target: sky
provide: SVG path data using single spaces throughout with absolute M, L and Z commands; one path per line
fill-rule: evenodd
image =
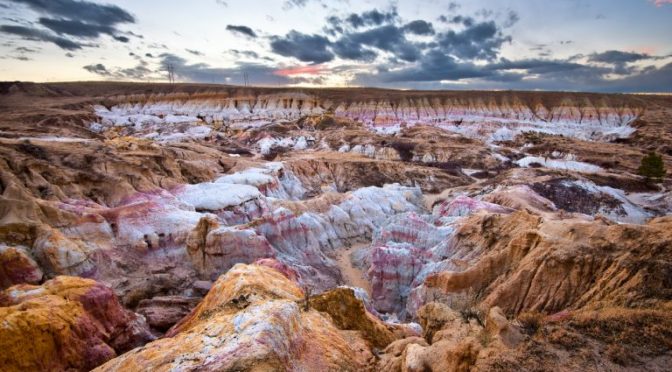
M 407 89 L 432 89 L 545 90 L 619 92 L 672 92 L 672 0 L 464 0 L 460 1 L 424 0 L 153 0 L 0 0 L 0 80 L 41 82 L 99 80 L 166 82 L 171 70 L 177 81 L 244 85 L 246 76 L 250 85 L 340 87 L 368 86 Z

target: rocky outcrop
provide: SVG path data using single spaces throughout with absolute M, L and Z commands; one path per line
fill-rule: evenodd
M 41 269 L 31 256 L 27 249 L 23 247 L 15 247 L 0 245 L 0 290 L 14 285 L 23 283 L 28 284 L 39 284 L 43 277 L 43 273 Z
M 340 287 L 315 296 L 311 297 L 308 302 L 309 307 L 329 315 L 331 319 L 338 329 L 359 331 L 362 335 L 372 346 L 380 349 L 384 348 L 397 339 L 405 336 L 409 333 L 414 333 L 411 329 L 398 325 L 386 324 L 372 314 L 367 311 L 363 302 L 355 296 L 355 292 L 352 288 Z
M 431 333 L 429 343 L 425 339 L 411 338 L 397 341 L 386 348 L 377 366 L 377 370 L 384 371 L 422 371 L 426 370 L 439 371 L 468 371 L 476 361 L 483 346 L 478 340 L 488 333 L 476 319 L 465 319 L 457 312 L 446 307 L 435 306 L 430 309 L 419 311 L 423 315 L 420 319 L 426 331 L 440 324 L 440 330 Z
M 3 325 L 0 329 L 0 347 L 3 351 L 0 356 L 0 364 L 5 371 L 46 370 L 76 370 L 87 371 L 122 353 L 153 339 L 142 317 L 126 310 L 121 306 L 111 289 L 92 280 L 61 276 L 37 286 L 24 284 L 11 287 L 0 293 L 0 321 Z
M 667 259 L 671 257 L 672 238 L 669 218 L 656 219 L 644 226 L 614 225 L 608 223 L 570 220 L 543 220 L 522 211 L 509 215 L 474 216 L 457 234 L 456 246 L 484 246 L 484 253 L 473 260 L 473 265 L 463 271 L 444 272 L 430 275 L 424 283 L 429 287 L 437 287 L 448 293 L 460 296 L 469 293 L 480 293 L 481 303 L 487 306 L 499 306 L 510 316 L 525 311 L 556 312 L 564 309 L 591 306 L 640 306 L 668 292 L 666 288 L 672 266 Z
M 262 126 L 277 120 L 297 120 L 302 117 L 333 112 L 335 116 L 360 122 L 377 131 L 385 133 L 398 132 L 403 127 L 421 124 L 429 124 L 470 137 L 509 140 L 519 133 L 530 131 L 571 135 L 581 138 L 602 139 L 626 137 L 635 130 L 629 126 L 643 111 L 638 103 L 616 97 L 600 98 L 577 94 L 560 97 L 550 95 L 545 101 L 519 93 L 490 93 L 487 97 L 468 94 L 453 94 L 449 93 L 393 95 L 365 100 L 351 99 L 334 99 L 304 93 L 288 92 L 246 94 L 241 92 L 236 94 L 176 94 L 159 97 L 134 97 L 135 103 L 122 102 L 109 108 L 98 106 L 94 109 L 101 120 L 93 126 L 97 131 L 107 127 L 131 127 L 147 136 L 155 136 L 159 125 L 201 122 L 207 124 L 219 122 L 234 126 Z M 191 138 L 198 138 L 200 131 L 194 129 Z M 209 135 L 208 127 L 203 125 L 203 136 Z M 162 136 L 162 140 L 173 140 L 172 136 Z M 190 133 L 183 128 L 181 132 Z
M 663 97 L 529 92 L 402 92 L 359 89 L 309 90 L 106 83 L 29 85 L 38 96 L 13 86 L 3 97 L 0 127 L 0 286 L 26 283 L 3 291 L 2 314 L 1 347 L 16 355 L 9 369 L 88 369 L 116 355 L 104 370 L 468 370 L 590 370 L 595 368 L 664 370 L 670 363 L 670 220 L 650 218 L 670 213 L 669 180 L 654 186 L 635 174 L 643 153 L 656 148 L 670 167 L 667 99 Z M 57 291 L 49 279 L 62 274 L 93 278 Z M 128 347 L 139 346 L 149 338 L 143 316 L 159 340 L 121 355 Z M 143 314 L 142 318 L 122 309 L 119 304 Z M 76 288 L 94 288 L 81 295 Z
M 341 276 L 332 257 L 335 250 L 353 242 L 369 239 L 375 230 L 384 224 L 388 217 L 404 212 L 421 210 L 422 206 L 420 191 L 416 188 L 408 188 L 397 185 L 387 185 L 381 188 L 377 187 L 362 188 L 344 195 L 330 194 L 304 202 L 272 201 L 272 211 L 246 224 L 237 226 L 222 226 L 215 218 L 204 217 L 192 232 L 187 241 L 187 250 L 194 266 L 201 276 L 207 279 L 213 279 L 237 263 L 251 263 L 262 258 L 274 258 L 296 270 L 301 281 L 321 291 L 331 288 L 341 283 Z
M 235 370 L 360 370 L 367 368 L 373 359 L 365 339 L 357 332 L 340 330 L 322 313 L 312 308 L 304 310 L 302 302 L 304 294 L 298 286 L 281 273 L 265 266 L 238 264 L 219 278 L 203 301 L 185 318 L 169 331 L 168 337 L 153 342 L 110 361 L 95 370 L 102 371 L 198 369 L 206 371 Z

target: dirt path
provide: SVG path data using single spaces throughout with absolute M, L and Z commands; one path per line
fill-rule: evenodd
M 350 254 L 357 249 L 368 246 L 370 243 L 365 243 L 361 244 L 355 244 L 351 247 L 340 250 L 336 260 L 346 285 L 363 288 L 371 296 L 371 285 L 365 277 L 365 273 L 364 271 L 353 266 L 350 258 Z

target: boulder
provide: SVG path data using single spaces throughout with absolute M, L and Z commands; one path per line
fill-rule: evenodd
M 373 357 L 364 338 L 358 332 L 339 330 L 326 315 L 314 309 L 305 310 L 302 303 L 304 294 L 297 284 L 275 269 L 266 266 L 238 264 L 218 279 L 202 302 L 186 317 L 171 329 L 165 337 L 114 359 L 99 367 L 96 371 L 154 370 L 162 371 L 198 369 L 202 371 L 241 370 L 261 371 L 274 370 L 287 370 L 291 371 L 362 370 L 371 364 Z
M 0 330 L 0 363 L 3 371 L 50 370 L 72 370 L 87 371 L 122 353 L 153 339 L 143 318 L 123 308 L 110 288 L 92 280 L 74 277 L 60 276 L 39 286 L 24 284 L 13 286 L 0 293 L 0 324 L 4 325 Z

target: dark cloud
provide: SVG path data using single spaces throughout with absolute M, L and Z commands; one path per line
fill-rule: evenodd
M 39 48 L 30 48 L 22 46 L 15 48 L 14 51 L 20 53 L 37 53 L 39 50 Z
M 78 38 L 95 39 L 103 35 L 110 35 L 113 39 L 125 43 L 129 42 L 129 38 L 122 35 L 122 32 L 116 29 L 116 25 L 126 23 L 135 23 L 135 18 L 129 13 L 116 5 L 104 5 L 87 1 L 65 0 L 7 0 L 15 3 L 24 5 L 36 12 L 45 16 L 38 19 L 37 23 L 56 34 L 55 36 L 45 30 L 38 29 L 31 26 L 23 29 L 9 29 L 4 32 L 13 33 L 34 40 L 52 42 L 64 49 L 70 50 L 88 46 L 78 41 L 66 38 L 66 36 Z M 134 36 L 140 36 L 132 33 L 127 33 Z
M 39 18 L 38 22 L 47 28 L 59 34 L 63 34 L 68 35 L 87 38 L 96 38 L 103 34 L 115 35 L 116 31 L 113 27 L 106 25 L 90 24 L 75 20 L 43 18 Z
M 483 21 L 479 22 L 468 16 L 455 16 L 445 21 L 462 26 L 438 34 L 433 24 L 424 20 L 415 20 L 407 23 L 403 23 L 395 7 L 387 11 L 381 11 L 376 9 L 358 14 L 353 13 L 344 17 L 332 16 L 327 17 L 324 31 L 326 35 L 308 35 L 293 31 L 283 37 L 277 36 L 272 37 L 271 44 L 273 52 L 285 56 L 291 56 L 305 62 L 320 63 L 331 61 L 336 56 L 342 59 L 366 62 L 371 62 L 382 56 L 389 63 L 401 64 L 417 62 L 423 58 L 443 54 L 463 61 L 478 60 L 495 60 L 503 44 L 511 40 L 494 21 Z M 431 40 L 418 41 L 407 37 L 411 35 L 432 36 Z M 510 23 L 517 18 L 517 14 L 509 12 Z
M 83 66 L 83 69 L 93 74 L 99 75 L 99 76 L 110 79 L 126 80 L 130 79 L 133 80 L 144 80 L 153 77 L 156 72 L 146 67 L 146 62 L 142 62 L 134 67 L 128 68 L 109 68 L 100 63 Z
M 260 56 L 257 52 L 250 50 L 242 50 L 232 49 L 228 51 L 228 52 L 238 58 L 246 58 L 256 60 L 263 60 L 271 62 L 275 61 L 271 58 L 266 56 Z
M 595 53 L 590 55 L 588 59 L 592 62 L 605 63 L 612 64 L 629 63 L 651 58 L 648 54 L 644 54 L 629 52 L 624 52 L 615 50 L 611 50 L 600 53 Z
M 114 76 L 121 79 L 144 80 L 151 76 L 151 74 L 155 72 L 147 68 L 145 64 L 140 64 L 136 66 L 131 68 L 126 68 L 120 69 L 114 73 Z
M 126 31 L 128 32 L 124 32 L 129 35 L 140 39 L 144 39 L 144 36 L 139 34 L 137 34 L 131 31 Z
M 7 0 L 16 3 L 23 4 L 40 13 L 63 18 L 77 20 L 88 23 L 100 25 L 106 25 L 111 26 L 122 23 L 134 23 L 135 19 L 132 15 L 120 7 L 113 5 L 103 5 L 87 1 L 67 0 Z
M 239 56 L 246 57 L 254 59 L 258 59 L 260 58 L 259 54 L 253 51 L 249 50 L 242 50 L 232 49 L 228 51 L 234 55 Z
M 92 73 L 103 76 L 110 76 L 111 74 L 109 70 L 107 69 L 105 65 L 98 63 L 99 64 L 94 64 L 83 66 L 83 69 L 91 73 Z
M 8 25 L 0 25 L 0 32 L 19 36 L 27 40 L 49 42 L 53 43 L 65 50 L 75 50 L 80 49 L 86 45 L 72 40 L 57 36 L 45 31 L 38 29 L 29 27 Z
M 421 20 L 416 20 L 406 24 L 404 27 L 404 30 L 410 33 L 418 35 L 432 35 L 436 33 L 433 27 L 432 23 Z
M 3 56 L 2 59 L 12 59 L 20 61 L 28 61 L 32 60 L 32 59 L 24 55 L 13 56 L 9 55 L 10 56 Z
M 455 24 L 460 24 L 465 26 L 466 27 L 471 27 L 476 21 L 472 17 L 460 15 L 458 15 L 448 18 L 442 15 L 440 18 L 443 22 Z
M 524 70 L 528 72 L 528 74 L 556 74 L 560 73 L 565 74 L 569 72 L 575 73 L 581 70 L 590 69 L 592 74 L 597 72 L 602 73 L 608 73 L 610 69 L 602 69 L 573 62 L 566 60 L 529 59 L 513 61 L 502 59 L 501 61 L 487 65 L 485 68 L 492 71 L 511 70 Z
M 633 72 L 636 68 L 628 64 L 640 61 L 652 59 L 655 60 L 660 59 L 665 57 L 658 57 L 645 54 L 630 52 L 626 52 L 614 50 L 610 50 L 600 53 L 595 53 L 588 56 L 588 61 L 591 62 L 601 63 L 611 65 L 614 67 L 614 74 L 627 75 Z
M 506 42 L 511 42 L 511 36 L 504 36 L 494 21 L 488 21 L 473 24 L 458 33 L 452 30 L 437 35 L 437 42 L 439 46 L 449 54 L 462 59 L 469 59 L 492 60 L 496 58 L 502 45 Z
M 221 68 L 215 67 L 202 63 L 197 63 L 191 64 L 183 58 L 170 53 L 165 53 L 160 55 L 162 68 L 165 72 L 168 66 L 172 66 L 176 75 L 180 80 L 184 80 L 192 82 L 242 84 L 243 80 L 243 73 L 246 72 L 252 84 L 263 85 L 290 84 L 291 80 L 284 76 L 275 75 L 275 69 L 265 65 L 254 63 L 242 63 L 233 68 Z
M 275 36 L 271 38 L 271 48 L 274 53 L 287 57 L 293 57 L 304 62 L 321 63 L 330 61 L 334 59 L 334 55 L 328 48 L 331 43 L 326 37 L 318 35 L 311 35 L 305 34 L 292 30 L 286 36 L 282 37 Z
M 190 49 L 186 48 L 188 49 L 184 49 L 189 53 L 198 56 L 202 56 L 204 55 L 201 51 Z
M 345 20 L 348 24 L 354 28 L 358 28 L 366 26 L 377 26 L 381 25 L 385 23 L 391 23 L 399 18 L 396 8 L 392 8 L 391 10 L 386 12 L 382 12 L 376 9 L 358 14 L 353 13 L 348 16 Z
M 355 60 L 367 62 L 373 61 L 377 57 L 377 53 L 367 48 L 357 41 L 353 40 L 350 38 L 344 37 L 332 44 L 332 49 L 336 55 L 343 59 Z
M 256 38 L 257 34 L 249 27 L 242 25 L 227 25 L 226 29 L 232 32 L 237 33 L 254 38 Z
M 405 36 L 405 29 L 393 25 L 385 25 L 373 28 L 358 32 L 346 33 L 338 40 L 339 46 L 347 46 L 349 49 L 338 48 L 334 50 L 341 58 L 358 59 L 362 58 L 348 58 L 354 55 L 363 55 L 367 57 L 366 48 L 373 48 L 393 54 L 398 59 L 409 62 L 417 61 L 421 54 L 421 50 L 418 44 L 409 41 Z
M 401 69 L 389 70 L 384 69 L 373 75 L 364 74 L 357 77 L 358 82 L 370 83 L 377 81 L 384 83 L 409 82 L 422 82 L 448 80 L 459 80 L 469 78 L 484 77 L 495 74 L 494 72 L 484 70 L 470 63 L 461 63 L 449 55 L 445 54 L 438 50 L 432 50 L 422 57 L 418 64 L 413 66 Z

